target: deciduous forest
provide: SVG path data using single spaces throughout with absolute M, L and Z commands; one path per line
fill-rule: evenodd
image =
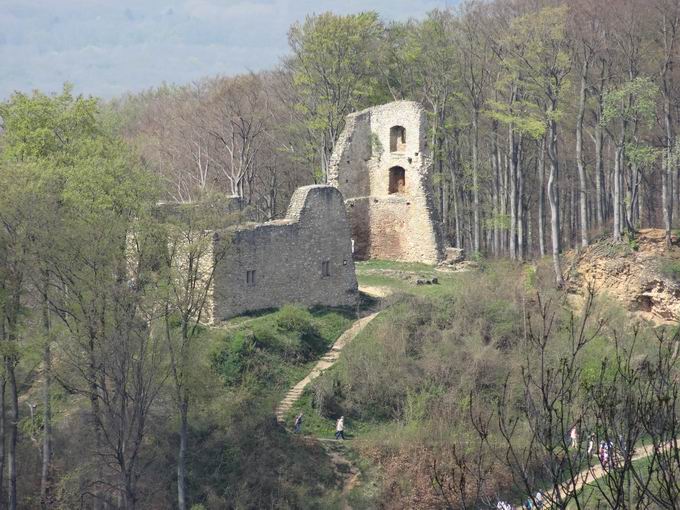
M 583 302 L 573 308 L 563 290 L 571 261 L 565 254 L 605 241 L 612 257 L 638 250 L 636 232 L 649 227 L 663 229 L 669 251 L 680 224 L 680 71 L 680 0 L 473 0 L 405 22 L 388 22 L 374 12 L 311 15 L 290 27 L 287 54 L 276 69 L 234 76 L 209 76 L 194 83 L 159 87 L 109 100 L 76 94 L 68 83 L 59 94 L 19 90 L 0 105 L 0 508 L 92 509 L 341 508 L 349 502 L 353 508 L 494 508 L 499 498 L 518 499 L 541 489 L 557 508 L 623 508 L 677 508 L 680 491 L 677 327 L 641 325 L 589 289 Z M 403 292 L 403 281 L 392 282 L 396 292 L 378 304 L 364 301 L 362 311 L 384 309 L 380 317 L 302 397 L 306 431 L 332 435 L 329 424 L 341 414 L 361 441 L 347 458 L 363 472 L 360 492 L 347 494 L 341 463 L 318 442 L 294 438 L 273 420 L 274 406 L 357 318 L 358 310 L 283 307 L 209 329 L 203 316 L 215 263 L 212 232 L 248 220 L 266 221 L 284 217 L 292 192 L 302 184 L 325 183 L 330 157 L 349 113 L 400 99 L 419 101 L 427 110 L 436 208 L 448 243 L 479 263 L 479 273 L 443 278 L 441 286 Z M 593 462 L 582 455 L 589 434 L 619 444 L 620 456 L 603 483 L 585 495 L 563 485 Z M 383 266 L 373 261 L 358 269 L 359 283 L 387 285 Z M 158 203 L 178 203 L 181 219 L 159 213 Z M 642 465 L 633 450 L 646 440 L 653 451 Z M 668 259 L 662 269 L 678 281 L 680 263 Z M 222 203 L 237 196 L 242 209 L 225 215 Z M 583 440 L 572 457 L 568 434 L 574 428 Z

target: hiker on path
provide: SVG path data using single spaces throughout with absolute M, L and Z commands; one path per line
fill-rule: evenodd
M 533 508 L 533 503 L 530 495 L 525 502 L 523 506 L 524 509 L 528 510 L 532 510 Z
M 574 425 L 570 432 L 571 444 L 571 448 L 573 449 L 577 449 L 578 447 L 578 434 L 577 427 L 578 426 Z
M 595 442 L 595 434 L 591 433 L 588 444 L 587 453 L 587 454 L 589 458 L 592 454 L 594 450 Z
M 300 433 L 303 420 L 303 412 L 299 412 L 301 413 L 295 418 L 294 427 L 294 433 Z
M 340 436 L 343 440 L 345 440 L 344 431 L 344 416 L 342 416 L 337 420 L 336 425 L 336 431 L 335 436 L 336 440 L 340 438 Z
M 610 461 L 611 448 L 610 445 L 611 443 L 604 441 L 600 442 L 599 457 L 600 463 L 605 470 L 609 469 Z
M 536 506 L 536 508 L 540 510 L 541 509 L 543 508 L 543 496 L 541 491 L 539 490 L 536 494 L 534 498 Z

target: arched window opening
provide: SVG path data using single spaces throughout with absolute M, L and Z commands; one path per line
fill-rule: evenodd
M 402 126 L 393 126 L 390 130 L 390 152 L 404 152 L 406 149 L 406 145 L 405 128 Z
M 389 194 L 401 193 L 405 193 L 405 172 L 404 168 L 398 166 L 390 168 L 389 173 Z

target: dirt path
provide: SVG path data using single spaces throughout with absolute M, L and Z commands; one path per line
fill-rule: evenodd
M 393 289 L 389 287 L 385 286 L 372 286 L 364 285 L 359 287 L 359 291 L 369 296 L 376 298 L 383 298 L 388 296 L 393 293 Z
M 335 364 L 338 359 L 343 348 L 361 332 L 369 322 L 375 318 L 379 311 L 358 320 L 338 338 L 331 348 L 317 363 L 308 375 L 289 390 L 285 397 L 278 405 L 275 412 L 277 421 L 283 425 L 285 421 L 285 415 L 299 399 L 307 385 L 319 376 L 322 372 Z
M 572 493 L 580 491 L 585 486 L 606 475 L 607 471 L 596 460 L 596 464 L 580 472 L 575 479 L 569 483 L 565 483 L 561 488 L 561 493 Z M 642 446 L 641 451 L 633 455 L 632 462 L 634 462 L 644 458 L 652 454 L 654 452 L 647 446 Z M 546 499 L 550 502 L 553 498 L 553 493 L 547 495 Z M 662 449 L 664 449 L 670 445 L 670 442 L 666 445 L 662 445 Z M 548 503 L 547 508 L 554 506 Z M 518 510 L 522 507 L 517 507 Z
M 302 394 L 308 384 L 337 362 L 343 348 L 350 342 L 380 313 L 376 312 L 358 320 L 339 337 L 328 352 L 320 359 L 308 375 L 289 390 L 285 397 L 278 405 L 275 412 L 277 421 L 285 427 L 285 416 Z M 325 450 L 340 477 L 344 479 L 342 491 L 342 510 L 352 510 L 347 502 L 347 498 L 351 490 L 359 481 L 360 471 L 343 453 L 344 444 L 338 441 L 307 437 L 305 440 L 318 442 Z

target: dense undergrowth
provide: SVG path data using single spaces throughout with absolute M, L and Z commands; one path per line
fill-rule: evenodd
M 273 408 L 286 390 L 305 375 L 314 363 L 353 321 L 353 312 L 348 310 L 314 309 L 310 311 L 294 306 L 287 306 L 279 310 L 244 322 L 233 328 L 214 330 L 209 353 L 210 369 L 223 384 L 221 400 L 211 402 L 217 414 L 208 413 L 202 427 L 194 431 L 201 447 L 193 462 L 194 475 L 191 479 L 204 482 L 194 489 L 203 496 L 206 508 L 324 508 L 335 497 L 338 481 L 332 465 L 318 445 L 292 439 L 273 421 Z
M 218 328 L 205 329 L 196 345 L 188 464 L 191 500 L 199 508 L 341 508 L 344 500 L 356 508 L 461 508 L 460 475 L 465 474 L 463 497 L 478 502 L 474 508 L 491 508 L 500 497 L 517 502 L 526 495 L 517 473 L 528 473 L 533 487 L 550 488 L 550 479 L 530 428 L 546 418 L 539 407 L 532 407 L 536 389 L 527 385 L 527 374 L 540 375 L 539 358 L 558 372 L 571 353 L 582 310 L 574 313 L 564 294 L 553 289 L 549 267 L 482 261 L 478 272 L 442 275 L 437 285 L 415 285 L 403 279 L 404 273 L 414 272 L 440 276 L 433 268 L 385 263 L 361 263 L 358 268 L 360 284 L 379 282 L 394 293 L 383 299 L 382 312 L 343 351 L 338 363 L 313 382 L 287 417 L 304 411 L 303 435 L 291 434 L 274 422 L 274 408 L 289 388 L 302 379 L 344 330 L 356 319 L 354 310 L 305 309 L 292 306 L 254 316 L 238 318 Z M 614 364 L 620 348 L 628 349 L 639 380 L 645 377 L 641 370 L 655 361 L 655 333 L 649 326 L 632 327 L 625 313 L 604 299 L 596 299 L 583 328 L 588 340 L 575 357 L 574 383 L 560 424 L 552 425 L 557 437 L 554 460 L 562 462 L 570 456 L 559 443 L 568 433 L 564 426 L 580 422 L 584 439 L 588 433 L 607 434 L 610 425 L 593 404 L 605 386 L 617 402 L 628 402 L 619 379 L 622 367 Z M 175 474 L 164 467 L 176 463 L 177 425 L 171 413 L 173 394 L 164 391 L 152 413 L 149 455 L 143 459 L 146 471 L 139 504 L 145 508 L 168 508 L 174 504 Z M 87 426 L 87 402 L 60 389 L 54 399 L 57 412 L 56 447 L 72 453 L 89 446 L 90 437 L 77 434 Z M 345 455 L 362 473 L 348 500 L 342 494 L 343 477 L 320 443 L 307 437 L 333 438 L 335 419 L 344 414 L 348 441 L 344 446 Z M 62 480 L 58 494 L 65 505 L 77 505 L 77 465 L 57 465 Z M 522 454 L 531 450 L 521 470 L 506 461 L 510 445 Z M 500 432 L 504 418 L 517 424 L 510 444 Z M 21 468 L 27 473 L 36 471 L 38 457 Z M 539 352 L 533 338 L 545 338 L 546 350 Z M 553 324 L 549 331 L 543 328 L 546 311 Z M 40 424 L 23 423 L 27 435 Z M 484 441 L 476 428 L 486 428 Z M 31 445 L 22 445 L 29 459 Z M 377 305 L 365 297 L 364 305 Z
M 543 411 L 532 408 L 541 359 L 554 378 L 567 377 L 562 367 L 573 354 L 572 384 L 562 409 L 555 405 L 544 418 L 549 419 L 553 412 L 564 413 L 551 427 L 556 449 L 551 462 L 563 463 L 561 477 L 565 477 L 566 442 L 570 427 L 578 423 L 582 434 L 613 435 L 609 424 L 592 404 L 598 388 L 619 388 L 621 367 L 616 365 L 617 347 L 625 349 L 636 360 L 655 359 L 655 334 L 651 326 L 632 327 L 625 313 L 606 299 L 594 299 L 585 317 L 573 311 L 563 294 L 552 289 L 548 267 L 501 263 L 484 263 L 480 272 L 456 275 L 452 282 L 433 291 L 393 294 L 385 311 L 344 350 L 340 361 L 310 386 L 290 415 L 302 411 L 306 414 L 305 429 L 306 434 L 331 437 L 335 418 L 344 414 L 352 449 L 369 464 L 362 482 L 352 495 L 360 507 L 407 508 L 460 508 L 459 475 L 467 475 L 467 495 L 481 505 L 492 507 L 500 497 L 518 501 L 526 495 L 517 467 L 504 460 L 511 449 L 527 453 L 521 472 L 529 477 L 532 488 L 550 487 L 550 477 L 544 470 L 542 453 L 532 433 Z M 501 421 L 514 423 L 510 442 L 501 435 Z M 582 333 L 584 345 L 574 354 L 575 339 Z M 475 488 L 474 473 L 484 471 L 484 478 Z M 483 441 L 474 425 L 486 427 Z M 534 338 L 546 342 L 540 353 Z M 552 323 L 546 330 L 545 318 Z
M 341 484 L 333 464 L 318 444 L 291 437 L 273 419 L 274 406 L 288 388 L 304 376 L 316 361 L 355 319 L 353 310 L 320 308 L 308 310 L 294 305 L 252 317 L 238 318 L 220 328 L 204 329 L 195 345 L 189 440 L 190 448 L 187 461 L 190 497 L 195 509 L 256 508 L 334 508 Z M 143 459 L 145 483 L 140 487 L 140 508 L 162 509 L 175 507 L 176 473 L 166 467 L 176 465 L 177 423 L 172 414 L 173 393 L 163 391 L 149 416 L 148 453 Z M 77 452 L 90 449 L 92 439 L 86 432 L 88 424 L 87 401 L 56 387 L 53 398 L 55 413 L 55 447 L 66 454 L 64 458 L 78 459 Z M 61 480 L 57 493 L 63 508 L 78 508 L 78 475 L 81 469 L 92 469 L 88 464 L 60 463 L 55 467 Z M 39 457 L 33 444 L 23 443 L 22 452 L 29 461 L 21 466 L 22 481 L 28 486 L 36 482 L 31 477 L 38 473 Z M 27 436 L 41 425 L 26 418 L 21 424 Z M 28 508 L 38 505 L 37 495 L 21 501 Z

